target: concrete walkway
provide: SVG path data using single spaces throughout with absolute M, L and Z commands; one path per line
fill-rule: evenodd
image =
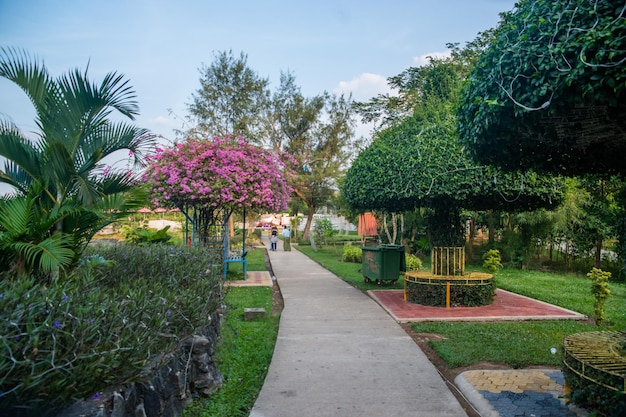
M 284 299 L 284 304 L 276 346 L 265 383 L 251 412 L 250 417 L 443 417 L 466 417 L 464 410 L 449 390 L 433 365 L 403 329 L 371 298 L 349 285 L 296 250 L 284 252 L 280 241 L 278 251 L 268 251 L 274 272 Z M 268 249 L 267 237 L 262 236 Z

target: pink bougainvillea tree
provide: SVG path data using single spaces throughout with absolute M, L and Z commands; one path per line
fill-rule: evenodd
M 228 137 L 224 138 L 216 137 L 212 139 L 188 139 L 167 149 L 158 148 L 156 154 L 150 157 L 150 163 L 143 177 L 151 190 L 153 203 L 158 206 L 175 204 L 178 208 L 191 206 L 206 209 L 225 209 L 230 212 L 246 209 L 254 211 L 281 211 L 286 209 L 292 191 L 287 182 L 288 169 L 282 161 L 289 159 L 248 143 L 241 138 Z

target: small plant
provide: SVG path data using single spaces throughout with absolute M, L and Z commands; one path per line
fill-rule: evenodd
M 501 257 L 500 252 L 496 249 L 491 249 L 486 252 L 482 257 L 483 261 L 483 267 L 489 272 L 493 274 L 503 267 L 501 261 Z
M 323 241 L 326 246 L 329 240 L 335 235 L 338 231 L 333 228 L 333 225 L 330 219 L 325 217 L 316 221 L 314 228 L 314 230 L 316 241 Z
M 421 259 L 415 255 L 411 254 L 410 254 L 406 256 L 406 270 L 408 271 L 419 270 L 423 267 Z
M 594 306 L 594 311 L 596 324 L 599 325 L 607 318 L 604 310 L 605 302 L 610 293 L 608 281 L 611 276 L 611 272 L 606 272 L 594 267 L 587 275 L 591 279 L 592 283 L 591 291 L 593 296 L 595 297 Z
M 351 245 L 349 244 L 343 245 L 342 260 L 343 262 L 362 263 L 362 250 L 360 247 Z

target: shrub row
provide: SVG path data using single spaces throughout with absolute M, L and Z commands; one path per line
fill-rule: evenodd
M 68 277 L 55 284 L 46 284 L 27 277 L 2 276 L 0 280 L 0 415 L 24 416 L 31 415 L 49 415 L 80 399 L 98 395 L 98 391 L 110 385 L 130 382 L 141 376 L 147 365 L 159 367 L 158 354 L 172 350 L 182 340 L 195 332 L 222 305 L 221 268 L 213 268 L 213 257 L 200 248 L 174 247 L 163 245 L 140 246 L 120 244 L 95 246 L 87 249 L 82 265 Z

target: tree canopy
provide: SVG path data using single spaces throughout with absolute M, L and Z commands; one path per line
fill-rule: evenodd
M 459 111 L 460 139 L 477 161 L 511 170 L 530 168 L 573 175 L 585 173 L 626 173 L 623 157 L 626 151 L 626 7 L 623 2 L 576 0 L 521 0 L 513 11 L 504 14 L 491 45 L 482 53 L 471 72 L 462 96 Z
M 222 51 L 215 54 L 215 60 L 209 65 L 203 65 L 201 69 L 201 86 L 193 95 L 193 102 L 187 106 L 194 126 L 186 135 L 197 133 L 201 136 L 208 137 L 224 137 L 228 135 L 241 136 L 254 143 L 259 143 L 262 139 L 263 124 L 262 119 L 268 105 L 269 95 L 269 79 L 261 77 L 247 65 L 247 54 L 240 53 L 239 57 L 235 57 L 232 51 Z
M 532 172 L 521 174 L 505 173 L 500 170 L 477 164 L 470 159 L 456 140 L 455 118 L 451 116 L 446 123 L 419 123 L 412 117 L 393 127 L 380 132 L 370 146 L 360 153 L 347 173 L 342 191 L 345 197 L 353 208 L 360 210 L 375 209 L 398 212 L 421 206 L 434 206 L 444 202 L 448 205 L 474 210 L 501 209 L 512 211 L 520 211 L 556 205 L 560 200 L 559 181 L 553 177 L 540 176 Z
M 352 208 L 363 211 L 376 210 L 399 212 L 420 207 L 430 208 L 433 212 L 429 220 L 429 233 L 432 244 L 457 245 L 462 243 L 463 230 L 460 224 L 460 212 L 462 208 L 474 210 L 501 209 L 512 211 L 520 211 L 553 206 L 559 203 L 562 192 L 559 188 L 558 179 L 551 176 L 540 176 L 532 172 L 506 174 L 500 170 L 478 164 L 470 158 L 458 140 L 457 120 L 454 107 L 465 72 L 456 57 L 445 59 L 431 59 L 427 67 L 405 72 L 415 79 L 409 84 L 414 86 L 416 98 L 413 108 L 413 115 L 383 130 L 378 131 L 372 143 L 357 156 L 347 173 L 342 189 L 345 199 Z
M 242 138 L 233 138 L 229 136 L 225 138 L 202 139 L 191 138 L 168 149 L 157 148 L 157 154 L 150 158 L 150 163 L 143 177 L 150 189 L 155 205 L 173 204 L 180 208 L 190 205 L 209 209 L 226 208 L 228 212 L 239 211 L 244 209 L 281 211 L 286 209 L 290 198 L 291 190 L 287 183 L 288 172 L 281 159 L 274 153 L 248 143 Z M 289 159 L 286 155 L 282 159 Z
M 343 173 L 347 164 L 353 142 L 353 119 L 351 107 L 351 99 L 324 92 L 312 97 L 305 97 L 295 82 L 295 76 L 291 73 L 281 73 L 280 85 L 273 95 L 268 113 L 266 130 L 268 146 L 278 154 L 286 152 L 298 161 L 299 168 L 289 180 L 295 194 L 307 207 L 307 222 L 304 229 L 303 238 L 308 236 L 314 214 L 320 206 L 327 203 L 337 190 L 337 180 Z

